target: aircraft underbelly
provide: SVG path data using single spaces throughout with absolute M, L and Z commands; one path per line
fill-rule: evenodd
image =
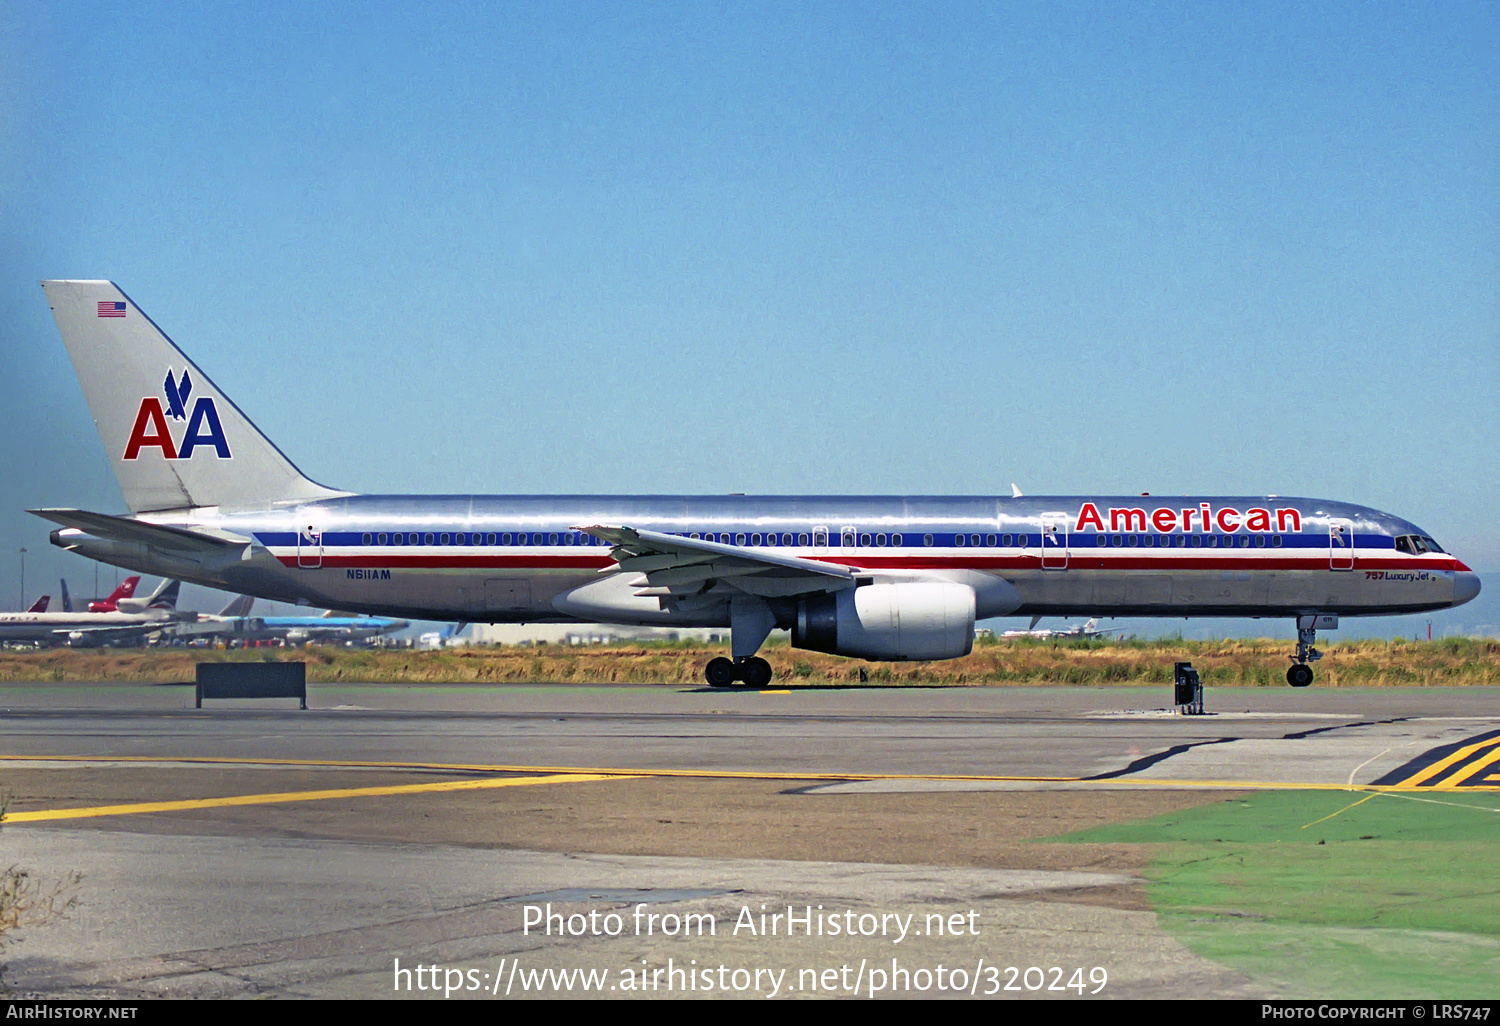
M 311 606 L 357 610 L 419 610 L 428 617 L 476 622 L 509 622 L 559 618 L 553 603 L 555 597 L 596 579 L 593 574 L 572 570 L 503 574 L 492 569 L 427 571 L 408 569 L 375 570 L 342 568 L 296 569 L 286 571 L 287 583 L 296 588 Z
M 1292 615 L 1308 611 L 1342 612 L 1348 614 L 1413 612 L 1444 607 L 1453 601 L 1453 574 L 1440 571 L 1394 574 L 1377 571 L 1288 570 L 1258 571 L 1254 569 L 1156 572 L 1092 570 L 1039 571 L 1011 578 L 1024 600 L 1019 612 L 1036 614 L 1172 616 L 1233 614 L 1261 616 Z

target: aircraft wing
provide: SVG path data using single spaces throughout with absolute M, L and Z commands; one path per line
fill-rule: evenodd
M 53 639 L 82 647 L 96 646 L 111 642 L 135 639 L 177 626 L 174 621 L 160 620 L 135 624 L 59 627 L 51 631 Z
M 612 544 L 611 555 L 619 565 L 600 572 L 626 571 L 646 574 L 646 587 L 635 594 L 642 595 L 680 595 L 700 592 L 720 581 L 749 594 L 768 598 L 840 590 L 854 586 L 856 570 L 847 566 L 786 555 L 769 548 L 739 546 L 619 526 L 597 525 L 575 528 Z
M 73 509 L 51 508 L 29 510 L 33 514 L 68 528 L 78 529 L 99 537 L 148 544 L 162 549 L 201 553 L 244 547 L 253 543 L 252 538 L 210 528 L 189 529 L 150 523 L 130 518 Z

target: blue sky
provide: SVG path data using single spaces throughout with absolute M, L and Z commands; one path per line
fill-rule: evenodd
M 1494 516 L 1500 489 L 1500 9 L 1493 4 L 429 4 L 45 4 L 20 1 L 0 9 L 0 307 L 0 390 L 15 432 L 0 452 L 0 606 L 17 601 L 17 548 L 27 546 L 27 582 L 93 576 L 87 562 L 52 550 L 28 506 L 69 505 L 116 511 L 122 503 L 36 281 L 44 277 L 112 277 L 316 480 L 358 491 L 940 493 L 1206 492 L 1304 494 L 1354 501 L 1411 518 L 1481 571 L 1500 571 Z

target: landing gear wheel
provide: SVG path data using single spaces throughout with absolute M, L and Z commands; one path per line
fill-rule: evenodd
M 756 656 L 744 661 L 738 668 L 741 681 L 747 686 L 753 688 L 762 688 L 770 684 L 773 678 L 773 672 L 769 662 Z
M 1297 664 L 1290 667 L 1287 672 L 1286 678 L 1289 685 L 1296 688 L 1308 687 L 1312 682 L 1314 675 L 1310 666 L 1303 664 Z
M 728 687 L 734 684 L 738 676 L 737 668 L 731 660 L 723 657 L 716 657 L 707 664 L 705 671 L 705 677 L 710 686 L 717 687 Z

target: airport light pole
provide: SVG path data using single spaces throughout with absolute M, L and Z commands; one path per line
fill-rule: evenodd
M 24 612 L 26 607 L 25 602 L 24 573 L 24 559 L 27 549 L 23 546 L 19 548 L 20 560 L 20 603 L 17 610 Z

